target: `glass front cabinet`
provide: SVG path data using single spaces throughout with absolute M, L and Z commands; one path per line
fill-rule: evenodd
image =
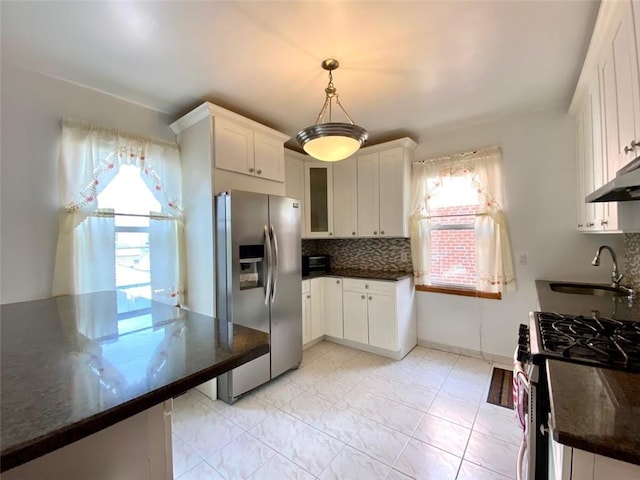
M 333 238 L 333 190 L 332 165 L 325 162 L 305 161 L 305 187 L 305 206 L 306 238 Z

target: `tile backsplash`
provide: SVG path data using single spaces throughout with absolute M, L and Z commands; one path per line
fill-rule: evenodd
M 410 240 L 405 238 L 361 238 L 357 239 L 302 239 L 302 254 L 328 254 L 330 258 L 330 264 L 332 268 L 348 268 L 368 270 L 407 271 L 412 271 Z M 404 254 L 406 260 L 402 260 Z
M 625 260 L 625 267 L 624 272 L 626 276 L 622 283 L 630 283 L 636 290 L 640 290 L 640 233 L 636 233 L 632 234 L 624 234 Z

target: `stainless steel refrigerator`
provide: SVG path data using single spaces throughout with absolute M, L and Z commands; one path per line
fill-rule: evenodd
M 216 226 L 217 316 L 229 322 L 257 329 L 270 334 L 270 353 L 260 357 L 218 377 L 218 397 L 228 403 L 232 403 L 246 393 L 291 369 L 297 368 L 302 359 L 301 246 L 300 227 L 300 201 L 290 198 L 240 191 L 231 191 L 216 196 Z

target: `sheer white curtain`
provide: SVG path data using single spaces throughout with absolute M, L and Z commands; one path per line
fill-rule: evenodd
M 174 263 L 174 268 L 164 269 L 154 268 L 152 272 L 153 298 L 175 305 L 180 303 L 184 287 L 184 256 L 182 236 L 183 229 L 181 203 L 181 176 L 179 152 L 176 144 L 91 126 L 83 123 L 65 120 L 63 124 L 59 157 L 59 200 L 61 207 L 53 287 L 53 295 L 85 293 L 115 289 L 115 244 L 114 211 L 98 210 L 97 197 L 114 178 L 123 164 L 133 165 L 140 169 L 140 175 L 151 192 L 161 205 L 162 211 L 150 224 L 165 223 L 163 240 L 155 240 L 162 252 L 150 244 L 157 260 L 163 257 L 162 264 Z M 152 225 L 150 237 L 158 238 L 157 229 Z
M 492 147 L 476 151 L 413 163 L 412 169 L 412 185 L 411 244 L 414 274 L 417 285 L 430 285 L 431 240 L 430 202 L 447 177 L 462 176 L 467 178 L 479 194 L 479 206 L 476 212 L 475 223 L 477 291 L 492 293 L 515 290 L 516 285 L 509 234 L 505 215 L 502 208 L 503 202 L 502 157 L 499 147 Z

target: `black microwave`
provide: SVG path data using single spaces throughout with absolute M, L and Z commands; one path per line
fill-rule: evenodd
M 309 276 L 315 274 L 323 274 L 329 272 L 329 255 L 323 254 L 319 254 L 315 255 L 302 255 L 302 276 Z

